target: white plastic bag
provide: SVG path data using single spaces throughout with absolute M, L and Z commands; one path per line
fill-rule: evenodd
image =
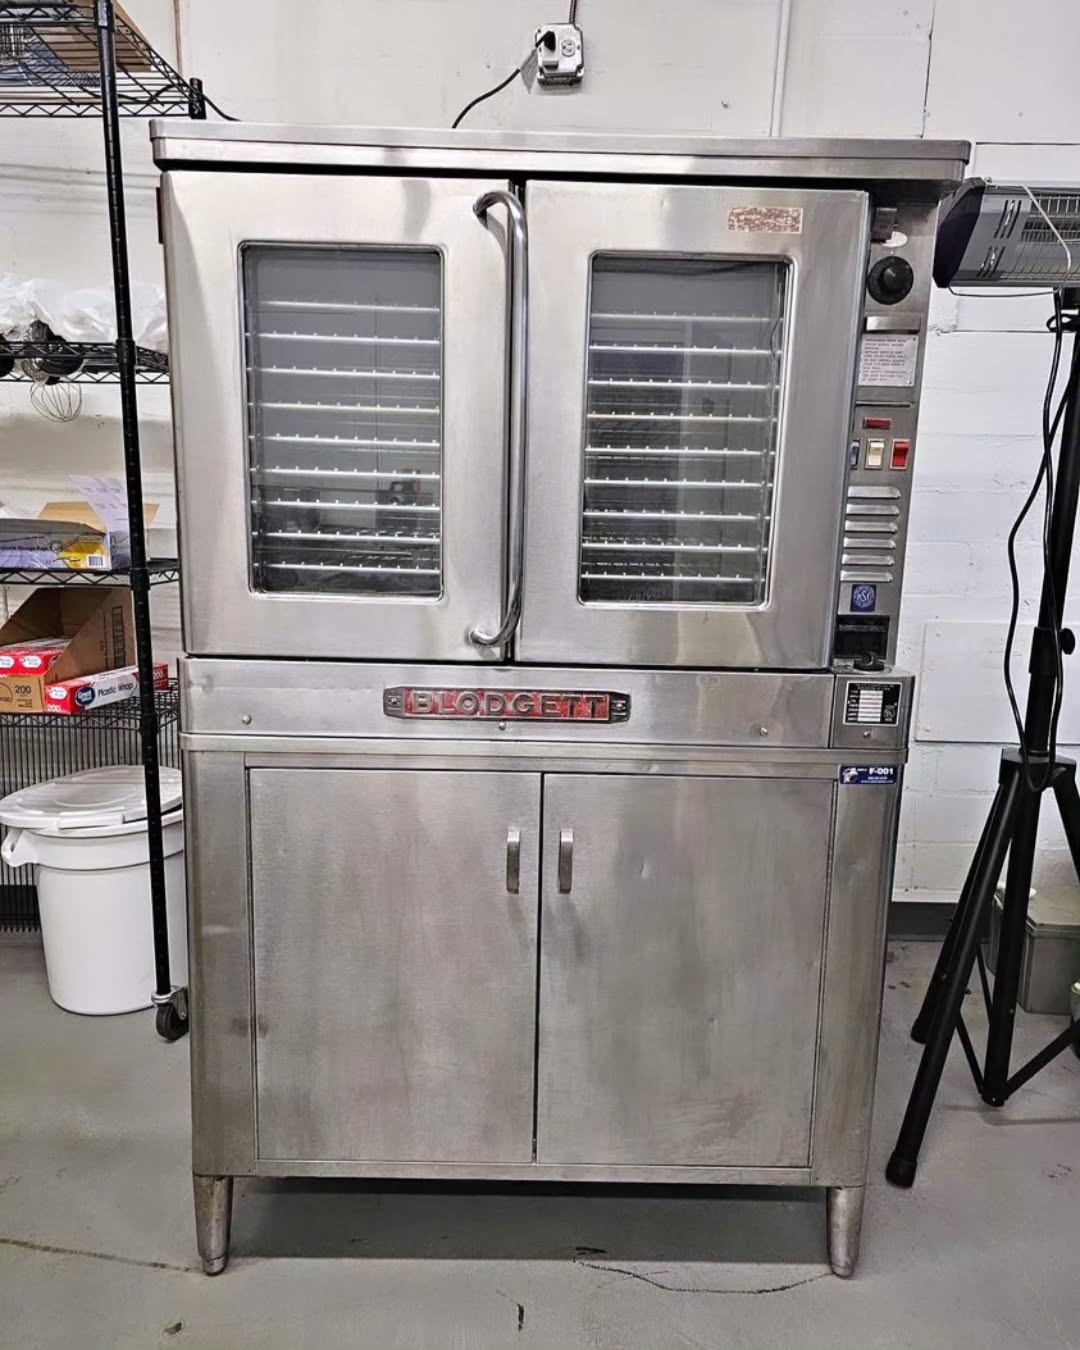
M 33 279 L 26 284 L 34 317 L 40 319 L 58 336 L 73 342 L 113 342 L 116 338 L 115 296 L 110 288 L 67 289 L 57 282 L 45 279 Z M 161 287 L 148 283 L 134 283 L 131 287 L 132 327 L 135 344 L 159 351 L 167 350 L 164 291 Z
M 0 275 L 0 336 L 16 340 L 24 339 L 35 316 L 29 293 L 29 283 L 19 280 L 11 273 Z

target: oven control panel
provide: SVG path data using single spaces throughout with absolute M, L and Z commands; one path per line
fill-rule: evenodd
M 915 405 L 859 403 L 857 407 L 848 451 L 849 465 L 842 529 L 838 614 L 834 654 L 840 660 L 874 657 L 890 660 L 894 653 L 908 521 L 914 449 Z
M 858 358 L 854 414 L 846 452 L 848 461 L 840 553 L 834 657 L 861 665 L 894 659 L 916 446 L 916 430 L 937 215 L 935 206 L 899 200 L 874 202 Z

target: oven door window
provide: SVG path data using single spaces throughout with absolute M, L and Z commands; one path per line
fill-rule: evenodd
M 251 583 L 256 592 L 331 593 L 434 600 L 442 594 L 442 260 L 438 250 L 247 245 L 242 255 L 247 434 L 251 483 L 250 538 Z
M 584 603 L 757 607 L 766 604 L 786 324 L 787 263 L 647 255 L 597 254 L 592 260 L 584 439 L 584 483 L 578 595 Z

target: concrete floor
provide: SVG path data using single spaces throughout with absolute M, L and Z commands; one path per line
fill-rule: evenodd
M 814 1192 L 780 1199 L 671 1194 L 453 1193 L 316 1183 L 244 1183 L 237 1186 L 232 1264 L 223 1276 L 208 1280 L 196 1268 L 190 1203 L 186 1042 L 168 1046 L 156 1040 L 150 1013 L 98 1020 L 65 1015 L 49 1002 L 37 943 L 11 937 L 0 942 L 0 1346 L 29 1350 L 105 1350 L 371 1347 L 375 1350 L 492 1347 L 589 1348 L 754 1347 L 836 1350 L 1080 1347 L 1080 1063 L 1067 1054 L 999 1113 L 978 1107 L 957 1049 L 950 1063 L 914 1191 L 896 1192 L 880 1178 L 916 1063 L 906 1031 L 934 953 L 924 944 L 897 945 L 890 963 L 870 1196 L 860 1272 L 847 1284 L 826 1273 L 822 1202 Z M 1062 1023 L 1023 1017 L 1019 1050 L 1035 1047 Z

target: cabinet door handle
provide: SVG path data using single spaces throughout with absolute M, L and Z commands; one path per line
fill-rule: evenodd
M 558 851 L 558 888 L 560 893 L 570 893 L 572 889 L 573 877 L 573 851 L 574 841 L 573 830 L 569 828 L 560 829 Z
M 509 828 L 507 832 L 506 847 L 506 891 L 511 894 L 518 894 L 520 890 L 521 838 L 521 831 L 517 828 Z

